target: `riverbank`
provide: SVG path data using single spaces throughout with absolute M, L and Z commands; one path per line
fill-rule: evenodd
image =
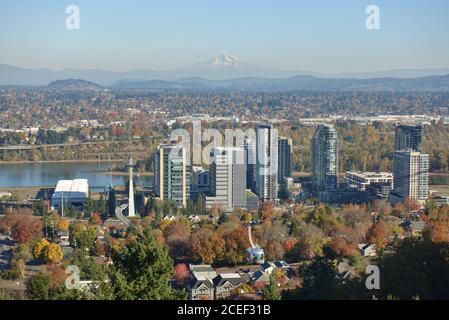
M 122 159 L 84 159 L 82 160 L 60 160 L 38 161 L 30 161 L 26 160 L 16 161 L 0 161 L 0 165 L 5 164 L 41 164 L 62 163 L 111 163 L 126 162 L 126 160 Z
M 100 172 L 95 172 L 92 174 L 97 175 L 101 175 L 120 176 L 128 176 L 129 174 L 128 172 L 116 171 L 98 171 Z M 146 172 L 138 173 L 140 172 L 135 172 L 134 171 L 133 176 L 138 177 L 138 176 L 145 177 L 149 177 L 154 176 L 154 173 L 152 172 Z

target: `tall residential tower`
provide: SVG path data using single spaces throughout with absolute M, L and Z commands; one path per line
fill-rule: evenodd
M 402 150 L 406 150 L 410 149 L 414 151 L 421 151 L 422 143 L 422 126 L 418 126 L 398 125 L 395 129 L 395 150 L 401 151 Z
M 257 177 L 256 184 L 257 194 L 262 202 L 267 201 L 276 201 L 278 194 L 278 136 L 277 131 L 271 124 L 262 124 L 257 126 L 256 131 L 257 170 Z
M 415 200 L 426 200 L 428 197 L 429 171 L 429 155 L 421 153 L 417 151 L 408 150 L 406 151 L 396 151 L 393 156 L 394 166 L 394 183 L 393 196 L 399 197 L 399 200 L 409 197 Z
M 155 181 L 154 179 L 155 192 L 160 199 L 161 200 L 171 200 L 176 202 L 181 207 L 185 207 L 190 196 L 190 167 L 188 164 L 188 156 L 185 149 L 181 147 L 172 145 L 160 145 L 155 154 Z
M 287 138 L 283 137 L 279 137 L 278 142 L 278 183 L 283 183 L 285 178 L 292 176 L 292 160 L 291 160 L 293 148 L 292 147 L 292 139 Z
M 324 125 L 319 125 L 314 134 L 312 141 L 312 153 L 313 189 L 316 191 L 336 191 L 338 187 L 338 139 L 336 130 L 332 125 L 322 124 Z

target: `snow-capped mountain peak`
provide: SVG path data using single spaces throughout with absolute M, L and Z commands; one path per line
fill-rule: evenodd
M 236 67 L 242 64 L 242 61 L 237 57 L 229 53 L 225 52 L 220 52 L 210 63 L 210 65 L 216 67 Z

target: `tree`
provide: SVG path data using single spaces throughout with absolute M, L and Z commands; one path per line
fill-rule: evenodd
M 296 249 L 298 250 L 299 256 L 304 259 L 311 259 L 318 255 L 322 254 L 323 245 L 325 244 L 327 240 L 325 235 L 321 229 L 316 226 L 312 224 L 307 224 L 300 227 L 297 234 L 298 239 L 299 239 L 296 245 Z
M 11 235 L 13 239 L 19 243 L 24 243 L 38 236 L 42 233 L 42 224 L 40 219 L 30 216 L 21 216 L 11 227 Z
M 131 230 L 135 236 L 135 240 L 129 242 L 121 251 L 112 253 L 113 265 L 110 274 L 110 283 L 112 287 L 112 291 L 115 298 L 121 300 L 168 300 L 178 298 L 178 297 L 168 284 L 173 272 L 172 261 L 169 257 L 167 249 L 157 244 L 152 234 L 151 229 L 147 228 L 143 230 Z
M 91 216 L 89 220 L 89 223 L 95 225 L 102 225 L 103 222 L 100 215 L 98 213 L 94 212 Z
M 50 284 L 51 280 L 48 274 L 40 272 L 30 279 L 27 283 L 26 295 L 29 299 L 36 300 L 49 300 L 50 296 Z
M 410 211 L 413 211 L 421 209 L 422 206 L 421 205 L 418 201 L 410 197 L 406 197 L 408 198 L 405 198 L 403 204 L 406 209 Z
M 104 256 L 106 253 L 106 249 L 104 243 L 100 240 L 96 240 L 95 243 L 94 248 L 94 252 L 96 256 Z
M 266 202 L 261 203 L 259 207 L 259 213 L 262 220 L 265 220 L 270 218 L 273 217 L 274 211 L 274 205 L 270 202 L 266 201 Z
M 428 229 L 426 233 L 426 237 L 435 243 L 449 243 L 449 206 L 445 205 L 433 210 L 429 215 L 427 221 L 428 219 Z
M 70 225 L 69 221 L 65 219 L 60 219 L 57 224 L 57 228 L 62 231 L 67 231 L 69 229 L 69 225 Z
M 246 251 L 250 246 L 247 230 L 244 226 L 240 226 L 231 230 L 230 230 L 223 235 L 225 246 L 223 254 L 223 263 L 230 265 L 240 265 L 244 263 L 246 259 Z
M 327 206 L 321 205 L 320 205 L 310 212 L 306 220 L 307 220 L 308 223 L 312 223 L 324 230 L 326 230 L 329 224 L 330 214 L 331 214 L 330 210 Z
M 188 246 L 188 240 L 191 233 L 190 225 L 188 220 L 178 219 L 166 227 L 163 231 L 165 241 L 168 246 L 170 254 L 174 259 L 183 258 L 187 254 Z
M 35 214 L 36 215 L 40 216 L 44 216 L 48 214 L 48 207 L 44 200 L 43 201 L 42 199 L 37 202 L 33 204 L 33 210 Z
M 241 217 L 241 221 L 246 224 L 250 223 L 251 222 L 253 218 L 251 214 L 252 213 L 246 212 L 244 212 Z
M 380 250 L 384 248 L 388 243 L 388 241 L 391 235 L 391 229 L 384 221 L 380 220 L 378 222 L 374 223 L 371 227 L 368 232 L 367 238 L 367 242 L 375 245 L 378 250 Z
M 189 272 L 189 270 L 186 264 L 182 263 L 175 265 L 175 278 L 178 284 L 183 285 L 181 284 L 185 284 L 188 278 Z
M 13 300 L 11 296 L 7 293 L 2 290 L 0 290 L 0 301 L 6 301 Z
M 284 243 L 288 236 L 288 228 L 280 221 L 276 221 L 266 220 L 263 224 L 254 228 L 254 236 L 256 239 L 257 244 L 264 248 L 266 259 L 270 260 L 283 259 L 285 251 L 284 248 Z
M 43 258 L 44 258 L 44 253 L 46 248 L 50 243 L 47 239 L 43 238 L 36 242 L 36 243 L 34 247 L 33 254 L 36 259 Z
M 379 297 L 385 299 L 390 295 L 403 300 L 409 300 L 417 297 L 424 300 L 432 300 L 449 299 L 449 256 L 449 245 L 446 243 L 434 243 L 426 239 L 422 240 L 411 238 L 406 238 L 397 244 L 393 254 L 385 254 L 380 256 L 375 263 L 382 271 L 381 282 L 380 286 L 381 290 Z M 405 265 L 407 272 L 404 272 Z
M 45 248 L 44 255 L 45 259 L 49 262 L 54 263 L 60 262 L 63 258 L 64 257 L 63 252 L 61 248 L 58 244 L 52 243 L 51 243 Z
M 225 242 L 221 235 L 213 230 L 202 228 L 197 231 L 198 232 L 193 233 L 189 239 L 189 256 L 190 260 L 197 262 L 203 262 L 201 263 L 211 264 L 221 259 L 223 255 L 224 250 Z
M 264 300 L 281 300 L 281 295 L 278 289 L 276 280 L 273 274 L 271 277 L 270 275 L 270 280 L 269 284 L 264 287 L 262 291 L 262 296 Z
M 70 233 L 70 244 L 75 245 L 82 250 L 91 249 L 94 243 L 96 236 L 96 230 L 95 226 L 87 225 L 87 226 L 80 223 L 72 225 L 72 229 Z

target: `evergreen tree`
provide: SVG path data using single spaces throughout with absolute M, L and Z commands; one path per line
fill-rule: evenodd
M 115 299 L 122 300 L 167 300 L 179 298 L 185 298 L 185 295 L 175 293 L 169 285 L 169 280 L 172 275 L 173 264 L 166 247 L 159 246 L 153 236 L 150 228 L 147 228 L 142 231 L 132 230 L 129 242 L 120 252 L 113 252 L 112 257 L 114 265 L 110 273 L 110 281 Z
M 268 285 L 263 288 L 262 295 L 264 300 L 281 300 L 281 295 L 277 287 L 277 284 L 275 279 L 273 275 L 270 276 L 270 281 Z

